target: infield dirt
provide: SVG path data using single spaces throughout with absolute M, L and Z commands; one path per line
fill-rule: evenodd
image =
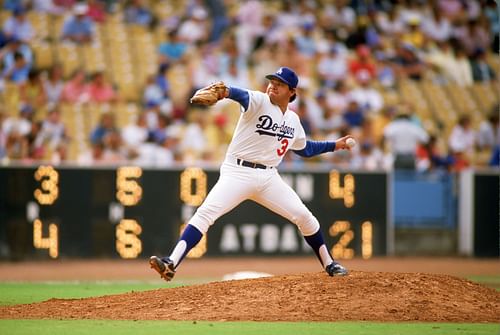
M 259 321 L 330 321 L 353 320 L 390 321 L 471 322 L 500 322 L 500 292 L 457 277 L 439 274 L 372 272 L 354 271 L 345 277 L 329 277 L 325 272 L 277 276 L 264 278 L 216 282 L 206 284 L 81 299 L 52 299 L 39 303 L 0 307 L 0 318 L 17 319 L 118 319 L 141 320 L 193 320 L 234 321 L 248 320 Z

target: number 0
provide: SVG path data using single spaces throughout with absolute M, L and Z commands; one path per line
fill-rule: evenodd
M 202 169 L 198 168 L 187 168 L 180 174 L 180 199 L 186 204 L 192 206 L 198 206 L 202 203 L 206 196 L 207 192 L 207 175 Z

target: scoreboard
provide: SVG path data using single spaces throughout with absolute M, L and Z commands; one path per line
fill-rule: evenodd
M 192 167 L 168 170 L 126 166 L 103 168 L 90 168 L 45 165 L 29 167 L 0 167 L 0 259 L 88 258 L 145 258 L 151 255 L 169 253 L 186 223 L 196 210 L 218 179 L 219 171 L 215 169 Z M 327 244 L 336 259 L 359 257 L 367 259 L 377 255 L 385 255 L 390 247 L 391 225 L 389 221 L 388 178 L 387 173 L 320 170 L 281 170 L 280 175 L 295 191 L 320 222 Z M 220 256 L 265 256 L 305 255 L 312 252 L 295 225 L 254 202 L 246 201 L 219 219 L 187 257 Z

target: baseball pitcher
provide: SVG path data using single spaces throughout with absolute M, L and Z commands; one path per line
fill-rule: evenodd
M 350 150 L 347 140 L 353 137 L 348 135 L 333 142 L 308 140 L 297 114 L 288 108 L 288 104 L 295 99 L 298 77 L 292 69 L 282 66 L 277 72 L 266 76 L 269 82 L 265 93 L 234 87 L 227 87 L 221 82 L 209 86 L 197 91 L 191 99 L 191 103 L 211 105 L 224 98 L 232 99 L 241 105 L 241 114 L 220 170 L 220 177 L 187 225 L 176 245 L 168 257 L 152 256 L 149 261 L 152 268 L 159 273 L 162 278 L 169 282 L 174 276 L 177 268 L 187 254 L 200 240 L 217 219 L 245 200 L 250 199 L 264 206 L 287 219 L 296 225 L 317 256 L 323 267 L 330 276 L 343 276 L 347 274 L 347 270 L 333 259 L 324 241 L 319 222 L 304 204 L 294 190 L 283 181 L 276 169 L 289 149 L 302 157 L 310 157 L 323 153 L 343 149 Z

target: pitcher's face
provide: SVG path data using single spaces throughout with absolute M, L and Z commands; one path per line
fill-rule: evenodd
M 280 105 L 285 103 L 288 104 L 289 100 L 295 93 L 295 89 L 291 89 L 287 84 L 277 79 L 270 79 L 267 87 L 266 92 L 270 98 L 272 103 Z

